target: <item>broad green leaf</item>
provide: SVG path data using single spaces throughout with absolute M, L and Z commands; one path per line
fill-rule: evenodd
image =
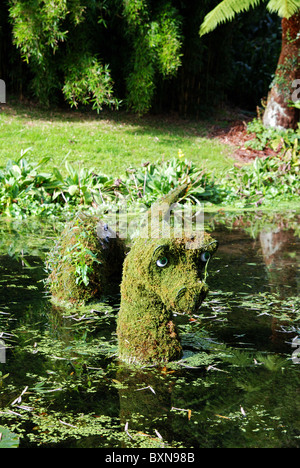
M 69 174 L 70 175 L 73 182 L 78 183 L 79 179 L 79 175 L 77 171 L 72 167 L 68 161 L 66 161 L 65 164 L 65 166 Z
M 78 191 L 78 186 L 76 185 L 71 185 L 68 189 L 69 194 L 72 196 Z
M 12 171 L 17 174 L 20 175 L 21 175 L 21 170 L 19 166 L 17 165 L 13 165 L 12 167 Z
M 19 437 L 8 429 L 4 427 L 0 426 L 0 448 L 18 448 L 19 444 Z
M 53 173 L 56 178 L 57 179 L 61 181 L 62 182 L 64 182 L 64 179 L 62 175 L 59 170 L 55 167 L 53 169 Z
M 48 156 L 43 157 L 39 162 L 38 161 L 37 167 L 40 167 L 47 163 L 51 158 Z
M 52 197 L 53 202 L 60 194 L 62 192 L 58 191 L 54 191 Z
M 26 148 L 25 150 L 21 149 L 21 156 L 19 160 L 17 161 L 20 162 L 23 157 L 27 152 L 31 151 L 32 148 L 30 147 Z

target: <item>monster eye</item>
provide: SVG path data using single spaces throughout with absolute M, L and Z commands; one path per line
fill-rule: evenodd
M 204 252 L 200 255 L 202 256 L 200 257 L 203 262 L 207 262 L 210 258 L 210 253 L 208 252 Z
M 156 263 L 158 267 L 162 268 L 166 267 L 168 263 L 168 259 L 165 257 L 161 257 L 163 258 L 158 259 Z

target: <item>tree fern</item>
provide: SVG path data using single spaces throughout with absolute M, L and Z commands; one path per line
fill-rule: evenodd
M 201 24 L 200 33 L 201 36 L 211 31 L 216 28 L 220 24 L 232 20 L 235 16 L 237 14 L 241 12 L 248 11 L 251 7 L 255 7 L 261 3 L 261 0 L 223 0 L 220 4 L 215 7 L 211 12 L 207 14 L 202 25 Z
M 221 23 L 232 20 L 236 14 L 249 10 L 251 7 L 255 7 L 259 5 L 261 1 L 266 2 L 266 0 L 224 0 L 208 14 L 207 14 L 200 29 L 200 34 L 201 36 L 213 30 Z M 298 11 L 300 8 L 300 0 L 270 0 L 267 7 L 270 12 L 274 12 L 283 17 L 288 18 Z
M 280 16 L 286 18 L 288 18 L 297 12 L 300 8 L 300 0 L 270 0 L 267 6 L 267 7 L 270 12 L 274 12 L 278 14 Z

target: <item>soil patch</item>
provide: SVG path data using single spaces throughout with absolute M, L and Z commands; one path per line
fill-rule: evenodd
M 264 158 L 270 156 L 275 156 L 277 153 L 273 150 L 269 148 L 266 148 L 262 151 L 253 149 L 249 147 L 245 147 L 246 142 L 255 138 L 255 133 L 247 133 L 247 125 L 251 119 L 246 120 L 238 120 L 230 122 L 226 127 L 217 124 L 213 126 L 208 136 L 218 139 L 222 143 L 232 146 L 233 150 L 232 156 L 239 161 L 243 163 L 252 162 L 256 157 Z

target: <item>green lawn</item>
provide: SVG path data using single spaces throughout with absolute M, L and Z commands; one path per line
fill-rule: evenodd
M 99 172 L 115 176 L 122 175 L 128 167 L 139 167 L 141 163 L 149 161 L 166 160 L 178 154 L 179 149 L 185 154 L 186 158 L 193 161 L 197 166 L 213 170 L 219 175 L 233 165 L 233 160 L 230 156 L 230 149 L 213 139 L 207 137 L 208 124 L 204 122 L 185 120 L 179 120 L 157 117 L 148 117 L 140 118 L 117 112 L 113 113 L 95 114 L 54 110 L 44 111 L 31 106 L 22 106 L 18 104 L 8 105 L 2 107 L 0 114 L 0 168 L 5 166 L 7 159 L 19 159 L 22 150 L 31 148 L 30 152 L 25 157 L 35 162 L 46 156 L 51 156 L 51 165 L 63 169 L 65 159 L 72 163 L 81 162 L 82 166 L 89 168 L 94 168 Z

